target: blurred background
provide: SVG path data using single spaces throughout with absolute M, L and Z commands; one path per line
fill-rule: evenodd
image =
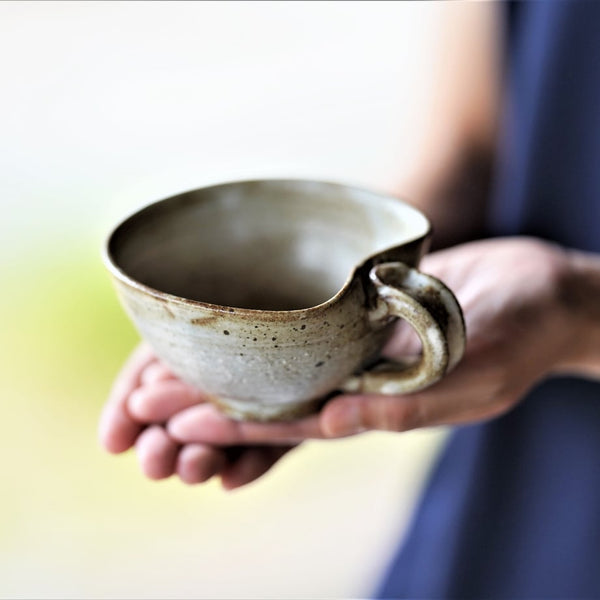
M 2 331 L 0 389 L 3 412 L 1 467 L 4 475 L 0 503 L 0 596 L 10 598 L 290 598 L 363 597 L 369 594 L 408 523 L 412 507 L 443 433 L 431 431 L 398 435 L 368 434 L 352 440 L 306 443 L 255 484 L 228 494 L 215 481 L 191 489 L 175 479 L 151 483 L 140 476 L 133 453 L 116 457 L 102 453 L 96 439 L 96 420 L 115 373 L 138 339 L 118 303 L 99 258 L 103 238 L 115 221 L 143 204 L 202 185 L 236 178 L 278 176 L 321 178 L 399 192 L 421 156 L 422 135 L 439 99 L 436 83 L 444 67 L 448 14 L 456 8 L 440 3 L 317 2 L 1 2 L 0 7 L 0 259 Z

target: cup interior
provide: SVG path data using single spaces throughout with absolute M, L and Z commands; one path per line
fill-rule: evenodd
M 340 290 L 354 269 L 374 254 L 424 236 L 430 228 L 427 220 L 419 211 L 396 199 L 336 184 L 302 181 L 269 180 L 230 183 L 193 191 L 155 203 L 136 213 L 118 226 L 108 240 L 107 258 L 119 274 L 156 290 L 187 299 L 230 307 L 270 310 L 290 310 L 312 307 L 329 300 Z

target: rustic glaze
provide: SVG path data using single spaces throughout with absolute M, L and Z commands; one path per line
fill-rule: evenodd
M 460 359 L 464 348 L 464 327 L 459 307 L 450 291 L 437 281 L 415 270 L 428 244 L 431 228 L 423 215 L 400 200 L 337 184 L 303 181 L 271 180 L 230 183 L 189 192 L 152 204 L 122 222 L 108 238 L 103 255 L 124 306 L 142 336 L 177 376 L 205 392 L 211 401 L 234 418 L 263 420 L 290 419 L 314 410 L 323 397 L 335 390 L 395 393 L 417 390 L 437 380 Z M 373 363 L 391 333 L 391 325 L 400 316 L 409 319 L 424 343 L 423 358 L 413 370 L 361 373 L 365 366 Z

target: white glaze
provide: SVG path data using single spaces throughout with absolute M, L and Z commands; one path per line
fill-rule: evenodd
M 187 193 L 149 206 L 120 224 L 108 240 L 104 259 L 114 277 L 122 302 L 139 331 L 176 375 L 207 393 L 213 401 L 234 417 L 267 420 L 293 417 L 314 409 L 319 398 L 345 385 L 388 394 L 424 386 L 441 376 L 460 356 L 460 337 L 464 341 L 463 320 L 452 317 L 451 336 L 455 354 L 448 356 L 447 332 L 422 326 L 425 310 L 418 295 L 397 297 L 392 285 L 382 295 L 385 305 L 377 297 L 378 285 L 369 284 L 369 272 L 374 264 L 395 261 L 416 267 L 428 241 L 429 226 L 423 214 L 397 199 L 330 183 L 275 180 L 226 184 Z M 351 377 L 374 359 L 391 333 L 393 317 L 405 314 L 433 349 L 422 363 L 417 377 L 397 374 Z M 451 293 L 444 288 L 441 292 L 452 299 L 450 311 L 458 307 Z M 409 271 L 403 284 L 409 287 L 413 271 Z M 437 371 L 431 372 L 434 357 Z

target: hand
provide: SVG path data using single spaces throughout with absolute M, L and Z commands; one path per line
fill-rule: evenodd
M 164 475 L 176 470 L 184 480 L 190 480 L 189 472 L 219 474 L 229 448 L 251 448 L 260 444 L 261 459 L 256 458 L 256 473 L 265 472 L 279 457 L 267 454 L 267 445 L 282 453 L 306 438 L 336 438 L 371 430 L 404 431 L 420 427 L 473 422 L 491 418 L 508 410 L 539 380 L 552 373 L 571 368 L 577 362 L 578 338 L 585 338 L 574 306 L 566 300 L 574 294 L 565 294 L 565 282 L 572 284 L 572 261 L 570 255 L 559 247 L 535 240 L 514 238 L 470 243 L 430 255 L 424 259 L 421 269 L 442 279 L 456 294 L 464 310 L 467 329 L 467 349 L 462 362 L 440 382 L 421 392 L 395 397 L 376 395 L 342 395 L 331 399 L 319 414 L 289 423 L 268 424 L 232 421 L 205 402 L 201 394 L 178 381 L 145 350 L 124 371 L 107 407 L 102 431 L 105 445 L 114 451 L 122 451 L 132 444 L 141 431 L 141 423 L 167 423 L 167 429 L 151 425 L 139 438 L 136 444 L 144 472 L 150 476 Z M 391 357 L 413 353 L 415 336 L 401 325 L 385 351 Z M 206 459 L 186 459 L 187 452 L 201 453 Z M 179 453 L 182 465 L 176 457 L 178 450 L 175 441 L 185 445 Z M 194 466 L 184 467 L 188 460 Z
M 270 446 L 216 447 L 203 443 L 181 444 L 170 436 L 161 424 L 172 415 L 190 406 L 203 404 L 202 394 L 179 381 L 158 360 L 147 346 L 142 344 L 132 355 L 117 378 L 102 414 L 99 429 L 100 442 L 111 453 L 121 453 L 135 445 L 141 468 L 144 474 L 151 479 L 162 479 L 177 473 L 183 482 L 190 484 L 201 483 L 216 475 L 220 476 L 224 488 L 233 489 L 250 483 L 266 472 L 286 453 L 291 449 L 293 445 Z
M 573 360 L 572 352 L 582 331 L 581 326 L 565 299 L 565 282 L 570 281 L 571 261 L 569 253 L 556 246 L 526 237 L 470 243 L 430 255 L 424 259 L 421 269 L 442 279 L 456 294 L 464 310 L 467 330 L 467 346 L 464 358 L 455 370 L 435 385 L 421 392 L 395 397 L 376 395 L 341 395 L 330 400 L 319 415 L 289 423 L 266 424 L 230 421 L 206 403 L 169 413 L 168 430 L 171 436 L 183 443 L 202 443 L 217 446 L 248 444 L 290 444 L 309 438 L 335 438 L 371 430 L 404 431 L 421 427 L 475 422 L 495 417 L 513 407 L 534 384 L 546 376 L 567 367 Z M 388 356 L 401 355 L 412 349 L 413 339 L 405 328 L 400 328 L 386 349 Z M 149 418 L 152 404 L 151 396 L 138 396 L 137 412 L 145 406 Z

